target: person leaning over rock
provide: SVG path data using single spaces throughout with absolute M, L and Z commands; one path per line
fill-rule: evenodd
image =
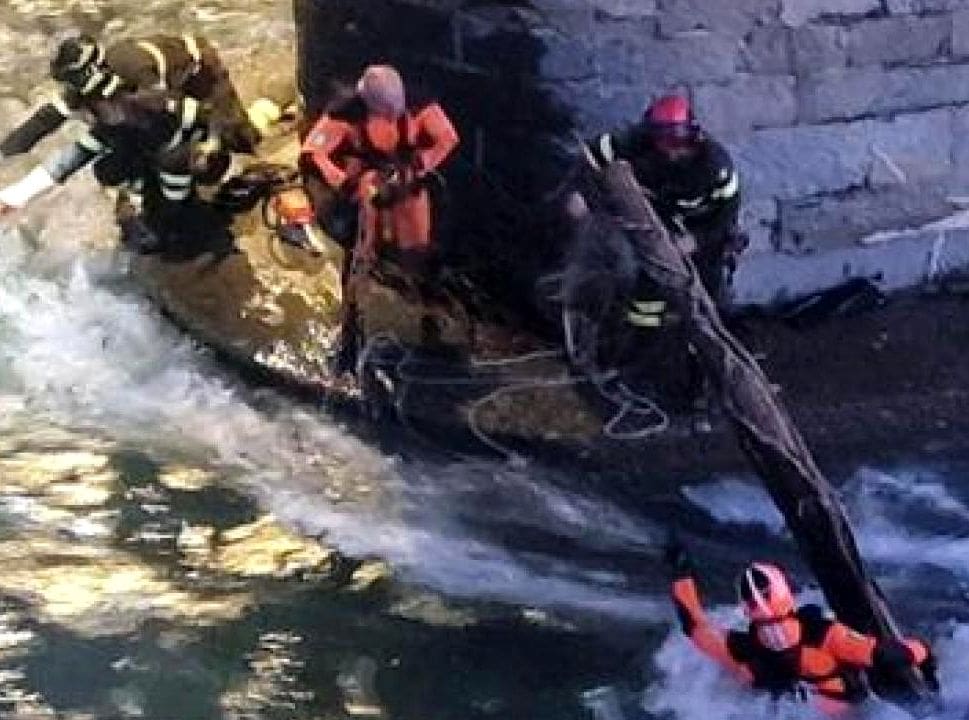
M 58 92 L 0 142 L 0 158 L 26 154 L 43 139 L 57 130 L 71 116 L 88 124 L 88 133 L 68 148 L 44 161 L 18 182 L 0 191 L 0 215 L 22 207 L 90 163 L 100 184 L 126 190 L 119 198 L 118 213 L 126 237 L 143 246 L 154 246 L 161 238 L 158 231 L 177 233 L 174 225 L 190 222 L 181 211 L 192 203 L 196 181 L 216 183 L 230 167 L 230 152 L 252 152 L 264 131 L 282 112 L 271 100 L 262 98 L 246 113 L 215 49 L 202 38 L 186 35 L 124 40 L 106 49 L 94 39 L 82 34 L 60 43 L 51 62 L 50 75 L 61 84 Z M 143 200 L 148 222 L 140 214 Z
M 0 141 L 0 157 L 9 157 L 28 152 L 41 140 L 58 129 L 69 117 L 76 116 L 83 120 L 94 102 L 127 92 L 158 90 L 181 94 L 209 104 L 213 135 L 219 138 L 227 150 L 235 152 L 252 152 L 260 137 L 260 129 L 268 126 L 282 111 L 264 98 L 255 102 L 249 112 L 243 109 L 235 88 L 216 50 L 202 37 L 191 35 L 176 36 L 158 35 L 140 39 L 126 39 L 106 48 L 89 35 L 79 35 L 64 40 L 56 49 L 50 68 L 51 77 L 61 85 L 56 94 L 37 108 L 29 118 Z
M 196 145 L 205 142 L 210 125 L 207 107 L 194 98 L 162 90 L 144 90 L 97 98 L 89 103 L 90 122 L 89 131 L 76 141 L 52 154 L 19 180 L 0 190 L 0 216 L 25 207 L 35 198 L 63 182 L 90 164 L 98 181 L 107 186 L 130 185 L 144 192 L 144 214 L 131 211 L 118 216 L 123 235 L 142 249 L 156 248 L 163 240 L 169 240 L 189 229 L 194 193 L 193 167 Z
M 586 144 L 587 159 L 598 165 L 620 160 L 628 161 L 638 182 L 664 224 L 687 247 L 705 288 L 719 307 L 724 305 L 724 283 L 733 273 L 738 258 L 748 244 L 747 236 L 740 231 L 738 222 L 741 199 L 739 175 L 727 150 L 704 131 L 695 118 L 690 101 L 682 95 L 664 95 L 649 105 L 641 120 L 625 128 L 598 136 Z M 627 319 L 636 326 L 655 327 L 662 323 L 666 309 L 662 301 L 647 298 L 636 301 Z M 694 357 L 690 362 L 690 382 L 696 414 L 695 427 L 702 432 L 710 430 L 702 374 Z

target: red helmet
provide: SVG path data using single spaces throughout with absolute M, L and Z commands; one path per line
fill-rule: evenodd
M 784 571 L 776 565 L 765 563 L 753 563 L 741 573 L 738 579 L 738 593 L 746 615 L 754 622 L 771 622 L 790 617 L 795 612 L 795 599 Z
M 647 109 L 644 115 L 644 121 L 649 132 L 659 144 L 691 144 L 695 142 L 699 133 L 699 128 L 694 117 L 691 104 L 688 98 L 682 95 L 666 95 L 654 101 Z

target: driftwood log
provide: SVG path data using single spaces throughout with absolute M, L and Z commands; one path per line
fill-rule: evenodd
M 783 515 L 801 551 L 838 618 L 858 630 L 881 638 L 898 637 L 898 631 L 886 602 L 875 581 L 867 574 L 842 505 L 816 464 L 807 446 L 756 360 L 726 328 L 689 258 L 678 250 L 635 179 L 628 163 L 620 161 L 606 166 L 598 173 L 604 202 L 630 238 L 642 268 L 665 301 L 684 319 L 686 334 L 718 391 L 724 412 L 738 437 L 740 446 Z M 869 673 L 874 687 L 882 695 L 909 701 L 929 696 L 921 676 L 914 670 L 901 676 Z

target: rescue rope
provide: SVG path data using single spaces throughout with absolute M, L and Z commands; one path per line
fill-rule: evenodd
M 504 457 L 512 465 L 523 465 L 527 461 L 511 448 L 498 441 L 482 428 L 479 416 L 481 409 L 504 395 L 532 389 L 573 387 L 590 383 L 602 398 L 617 408 L 615 414 L 603 425 L 602 432 L 608 439 L 619 441 L 646 440 L 667 430 L 669 426 L 669 417 L 651 398 L 633 391 L 619 377 L 618 371 L 613 369 L 580 375 L 565 374 L 558 378 L 545 375 L 514 375 L 503 377 L 449 377 L 441 375 L 421 375 L 406 371 L 414 359 L 414 350 L 404 345 L 393 332 L 379 333 L 369 339 L 359 355 L 357 366 L 358 378 L 371 367 L 384 376 L 378 378 L 394 397 L 394 408 L 398 422 L 416 432 L 407 417 L 406 399 L 409 389 L 414 386 L 472 386 L 502 382 L 501 386 L 472 402 L 467 411 L 468 428 L 478 441 Z M 509 357 L 486 360 L 471 359 L 471 369 L 513 367 L 537 360 L 567 359 L 562 350 L 543 350 Z M 656 419 L 644 428 L 623 432 L 617 428 L 631 415 Z M 396 360 L 379 360 L 380 348 L 389 348 L 400 355 Z M 399 391 L 391 385 L 387 388 L 387 368 L 402 385 Z

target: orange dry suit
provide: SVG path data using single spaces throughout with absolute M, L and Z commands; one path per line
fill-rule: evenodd
M 934 659 L 927 645 L 920 640 L 908 639 L 903 642 L 878 639 L 855 631 L 830 617 L 817 605 L 802 606 L 783 617 L 767 621 L 753 620 L 747 630 L 724 630 L 710 622 L 701 605 L 697 585 L 693 577 L 682 574 L 673 581 L 672 595 L 683 630 L 700 650 L 752 686 L 779 695 L 790 693 L 801 699 L 810 699 L 820 710 L 833 715 L 842 713 L 867 695 L 867 688 L 860 670 L 873 667 L 890 668 L 918 666 L 929 684 L 936 684 Z
M 374 259 L 381 244 L 389 243 L 404 251 L 426 252 L 430 247 L 432 234 L 432 210 L 429 192 L 424 181 L 425 176 L 438 168 L 459 143 L 459 137 L 449 118 L 436 102 L 407 109 L 397 120 L 369 113 L 361 100 L 355 96 L 338 109 L 325 114 L 308 134 L 301 151 L 301 160 L 312 164 L 329 187 L 357 201 L 360 206 L 360 238 L 357 252 L 366 260 Z

